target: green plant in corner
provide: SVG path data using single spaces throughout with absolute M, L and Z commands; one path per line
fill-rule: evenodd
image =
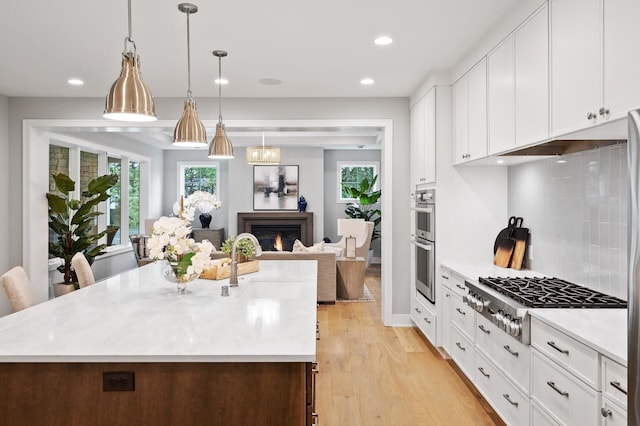
M 343 183 L 343 189 L 348 193 L 350 197 L 357 201 L 348 204 L 345 213 L 351 218 L 360 218 L 374 223 L 374 229 L 372 235 L 371 242 L 377 239 L 381 236 L 378 227 L 381 221 L 381 210 L 373 206 L 378 203 L 381 194 L 381 190 L 375 190 L 378 175 L 375 175 L 370 181 L 364 177 L 358 186 L 350 186 Z
M 236 256 L 242 255 L 248 260 L 253 256 L 255 249 L 253 242 L 247 238 L 240 240 L 236 248 Z M 220 251 L 224 252 L 227 256 L 231 257 L 232 252 L 232 248 L 236 237 L 232 235 L 223 242 Z M 240 258 L 236 260 L 240 263 Z
M 74 284 L 78 282 L 71 265 L 71 260 L 75 253 L 82 252 L 85 256 L 90 265 L 96 256 L 102 253 L 107 244 L 97 244 L 98 240 L 107 234 L 107 230 L 95 233 L 94 226 L 96 217 L 103 213 L 95 211 L 95 207 L 101 202 L 106 201 L 109 197 L 108 190 L 118 182 L 118 175 L 104 175 L 96 178 L 89 182 L 87 191 L 83 192 L 84 201 L 72 198 L 76 183 L 68 176 L 64 174 L 58 174 L 53 176 L 58 193 L 47 193 L 49 220 L 49 227 L 55 236 L 54 240 L 49 242 L 49 258 L 61 258 L 64 262 L 56 269 L 64 275 L 64 284 Z

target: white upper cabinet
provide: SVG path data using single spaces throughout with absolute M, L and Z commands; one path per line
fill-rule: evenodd
M 640 85 L 637 81 L 640 77 L 640 57 L 638 46 L 640 39 L 640 0 L 604 0 L 604 62 L 604 89 L 603 116 L 599 115 L 599 119 L 615 119 L 625 116 L 629 110 L 640 108 Z M 609 109 L 609 115 L 605 111 Z
M 488 80 L 488 117 L 489 121 L 488 150 L 489 154 L 495 154 L 512 148 L 515 144 L 515 83 L 514 60 L 514 39 L 511 35 L 495 49 L 487 56 Z
M 636 0 L 551 0 L 551 63 L 552 105 L 552 134 L 556 135 L 583 128 L 609 120 L 624 117 L 629 109 L 640 107 L 640 88 L 636 81 L 640 71 L 640 56 L 634 53 L 637 49 L 637 42 L 640 38 L 640 27 L 637 22 L 640 15 L 640 2 Z
M 600 11 L 600 0 L 551 0 L 551 61 L 552 109 L 551 134 L 556 135 L 583 128 L 595 123 L 600 102 L 602 89 L 601 53 L 602 49 L 600 33 L 601 24 Z
M 530 144 L 549 138 L 549 54 L 548 7 L 545 3 L 532 17 L 514 32 L 515 58 L 515 142 L 518 146 Z
M 487 156 L 487 73 L 486 58 L 483 58 L 478 64 L 453 85 L 454 141 L 454 165 Z
M 435 140 L 436 136 L 435 115 L 435 88 L 433 88 L 411 108 L 411 157 L 412 179 L 413 184 L 416 185 L 435 182 L 436 175 L 435 170 L 436 166 L 435 161 Z

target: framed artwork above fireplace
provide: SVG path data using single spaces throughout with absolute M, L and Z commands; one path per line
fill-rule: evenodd
M 254 211 L 265 211 L 263 210 L 276 211 L 285 210 L 294 211 L 298 211 L 299 177 L 299 166 L 295 165 L 254 165 L 253 194 L 253 207 Z

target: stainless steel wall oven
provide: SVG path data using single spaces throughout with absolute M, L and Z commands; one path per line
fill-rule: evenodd
M 422 294 L 430 302 L 435 303 L 435 190 L 431 189 L 416 191 L 416 202 L 414 207 L 416 228 L 413 243 L 415 246 L 415 264 L 416 290 Z

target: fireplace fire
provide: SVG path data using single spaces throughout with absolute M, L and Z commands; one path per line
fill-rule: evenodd
M 274 248 L 278 251 L 283 251 L 283 247 L 281 235 L 279 234 L 277 234 L 274 245 Z

